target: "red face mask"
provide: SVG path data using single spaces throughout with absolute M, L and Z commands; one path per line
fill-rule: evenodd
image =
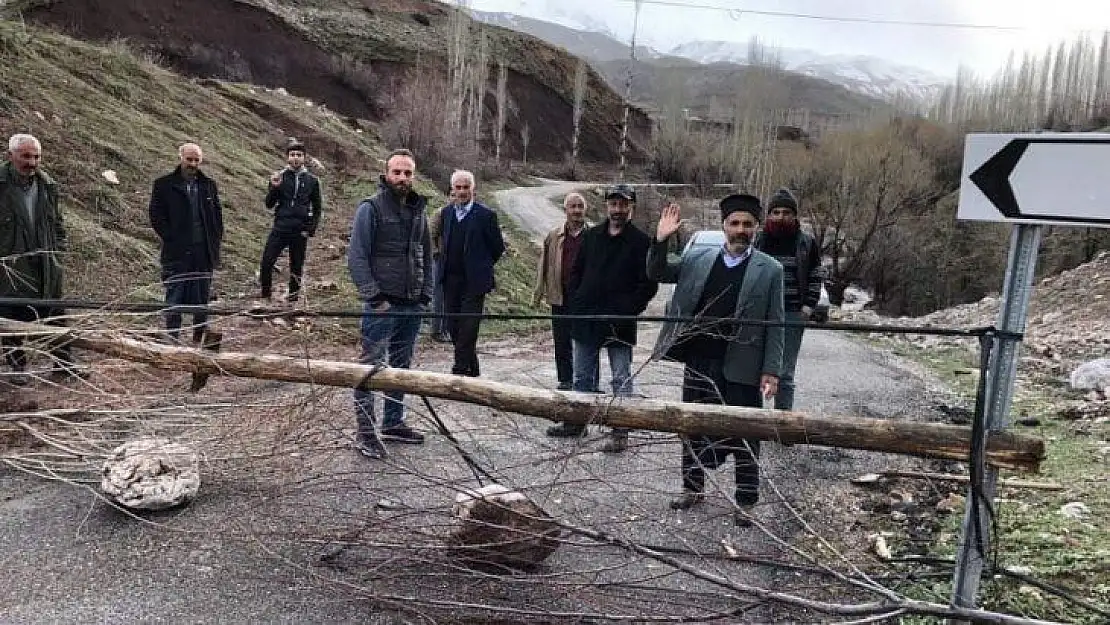
M 772 220 L 767 220 L 764 225 L 764 231 L 770 236 L 777 236 L 792 235 L 797 231 L 798 225 L 797 219 L 787 220 L 788 221 Z

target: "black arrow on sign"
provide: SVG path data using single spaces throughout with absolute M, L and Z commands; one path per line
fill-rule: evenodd
M 1011 175 L 1031 144 L 1038 143 L 1061 144 L 1110 144 L 1106 138 L 1082 138 L 1070 139 L 1048 138 L 1020 138 L 1012 140 L 971 174 L 969 178 L 1005 217 L 1017 220 L 1043 220 L 1061 222 L 1094 223 L 1110 223 L 1110 218 L 1077 217 L 1054 215 L 1042 215 L 1023 213 L 1017 202 L 1010 180 Z

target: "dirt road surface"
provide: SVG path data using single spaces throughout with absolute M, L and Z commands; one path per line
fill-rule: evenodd
M 587 622 L 681 615 L 697 619 L 718 610 L 736 610 L 730 622 L 798 621 L 802 613 L 771 605 L 736 611 L 749 602 L 743 595 L 682 573 L 658 560 L 578 536 L 570 537 L 539 570 L 529 575 L 476 574 L 443 557 L 443 539 L 455 526 L 449 510 L 459 489 L 479 484 L 418 399 L 408 398 L 410 423 L 430 434 L 426 446 L 392 446 L 388 460 L 371 462 L 349 448 L 354 424 L 349 391 L 215 377 L 200 395 L 162 392 L 167 382 L 179 390 L 185 380 L 110 363 L 97 363 L 97 379 L 114 381 L 90 402 L 188 407 L 176 421 L 144 417 L 117 427 L 119 440 L 141 433 L 167 433 L 204 450 L 202 495 L 186 508 L 132 518 L 103 503 L 92 489 L 0 466 L 0 554 L 5 580 L 0 586 L 0 623 L 202 623 Z M 503 484 L 523 489 L 552 515 L 568 523 L 675 552 L 693 566 L 740 583 L 804 593 L 816 586 L 814 580 L 722 557 L 730 552 L 765 558 L 790 558 L 782 544 L 793 542 L 816 554 L 805 527 L 866 549 L 866 512 L 847 478 L 878 468 L 913 468 L 917 461 L 878 454 L 765 444 L 762 465 L 767 478 L 757 514 L 764 528 L 738 529 L 732 522 L 730 467 L 711 475 L 712 497 L 700 508 L 679 514 L 666 505 L 680 490 L 679 445 L 675 436 L 638 432 L 628 453 L 613 456 L 597 451 L 603 433 L 594 428 L 580 441 L 553 440 L 544 436 L 547 421 L 434 399 L 431 405 L 465 450 Z M 926 385 L 893 358 L 831 332 L 815 331 L 806 334 L 799 365 L 798 410 L 829 414 L 919 419 Z M 483 376 L 499 381 L 552 388 L 556 379 L 548 336 L 482 339 Z M 498 204 L 539 238 L 561 220 L 558 206 L 548 202 L 574 185 L 503 191 Z M 678 399 L 680 369 L 674 364 L 645 363 L 655 329 L 645 323 L 634 356 L 638 390 L 649 397 Z M 354 358 L 354 345 L 329 348 L 300 345 L 298 335 L 278 329 L 243 326 L 252 347 L 341 359 Z M 421 342 L 414 367 L 448 372 L 451 357 L 442 345 Z M 95 485 L 96 462 L 68 476 Z M 81 428 L 62 429 L 57 435 L 79 441 Z

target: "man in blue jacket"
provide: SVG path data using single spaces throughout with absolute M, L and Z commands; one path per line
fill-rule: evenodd
M 361 328 L 362 344 L 360 363 L 403 368 L 410 366 L 421 321 L 418 315 L 431 300 L 433 287 L 431 245 L 425 209 L 426 199 L 412 190 L 416 166 L 414 156 L 407 150 L 394 150 L 387 160 L 385 175 L 381 177 L 378 193 L 362 201 L 357 209 L 352 229 L 348 254 L 349 271 L 364 306 Z M 381 431 L 376 431 L 373 393 L 358 388 L 355 392 L 355 409 L 358 428 L 356 445 L 359 452 L 370 458 L 382 458 L 386 452 L 382 440 L 420 445 L 425 437 L 404 422 L 404 392 L 390 392 L 385 395 Z M 387 312 L 413 313 L 409 316 L 383 316 Z
M 259 276 L 262 300 L 270 300 L 272 295 L 272 277 L 275 264 L 282 252 L 288 247 L 290 272 L 287 301 L 294 302 L 299 298 L 308 239 L 315 234 L 322 211 L 322 197 L 319 180 L 305 168 L 306 150 L 302 143 L 294 139 L 286 146 L 287 167 L 271 177 L 269 190 L 265 199 L 265 206 L 274 212 L 274 222 L 262 255 Z
M 441 220 L 441 246 L 436 278 L 443 287 L 444 313 L 479 314 L 483 312 L 485 296 L 495 288 L 494 267 L 505 251 L 505 245 L 495 212 L 474 199 L 475 179 L 471 172 L 460 170 L 453 173 L 451 180 L 453 202 L 442 209 L 437 218 Z M 481 374 L 476 348 L 480 325 L 480 317 L 449 319 L 448 329 L 455 348 L 452 374 L 477 377 Z

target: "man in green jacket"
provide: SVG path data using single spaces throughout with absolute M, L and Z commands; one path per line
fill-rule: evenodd
M 759 198 L 746 194 L 732 194 L 719 202 L 726 243 L 717 249 L 694 249 L 676 262 L 667 259 L 668 241 L 682 223 L 677 203 L 664 208 L 647 261 L 647 276 L 656 281 L 677 284 L 666 315 L 698 318 L 694 323 L 667 322 L 660 332 L 653 357 L 675 359 L 685 364 L 682 397 L 684 402 L 761 407 L 763 400 L 777 394 L 782 368 L 784 337 L 784 310 L 782 265 L 770 256 L 753 248 L 751 244 L 763 214 Z M 704 500 L 705 468 L 717 469 L 732 455 L 735 460 L 735 523 L 740 526 L 749 526 L 759 490 L 759 440 L 692 436 L 683 438 L 683 496 L 670 504 L 673 509 L 688 509 Z M 743 325 L 737 321 L 753 321 L 757 324 Z
M 62 264 L 58 254 L 66 250 L 66 236 L 55 183 L 41 168 L 41 142 L 30 134 L 16 134 L 11 137 L 8 144 L 9 159 L 0 170 L 0 296 L 9 298 L 60 299 L 62 295 Z M 22 386 L 30 382 L 26 374 L 28 359 L 22 337 L 9 336 L 2 339 L 4 358 L 15 374 L 4 379 L 10 384 Z M 0 306 L 0 317 L 29 322 L 45 320 L 54 325 L 64 325 L 64 321 L 58 318 L 64 311 L 46 306 Z M 67 345 L 51 346 L 52 377 L 64 379 L 72 376 L 87 377 L 88 372 L 76 365 Z

